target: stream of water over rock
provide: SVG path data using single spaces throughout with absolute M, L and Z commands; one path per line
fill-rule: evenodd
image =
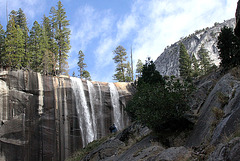
M 61 76 L 55 77 L 43 75 L 34 72 L 24 71 L 0 71 L 0 121 L 5 122 L 0 129 L 0 161 L 4 159 L 9 161 L 20 160 L 50 160 L 63 161 L 78 149 L 82 148 L 92 141 L 103 137 L 110 134 L 109 128 L 114 122 L 120 130 L 124 128 L 130 123 L 128 117 L 123 110 L 126 105 L 126 102 L 130 99 L 131 93 L 128 89 L 128 83 L 115 83 L 97 82 L 82 80 L 78 78 Z

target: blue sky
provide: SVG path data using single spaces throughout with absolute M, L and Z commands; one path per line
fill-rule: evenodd
M 148 55 L 154 60 L 162 53 L 165 47 L 172 44 L 177 41 L 182 37 L 186 36 L 192 33 L 196 30 L 211 26 L 216 22 L 221 22 L 234 17 L 237 4 L 237 0 L 62 0 L 63 5 L 67 14 L 67 19 L 70 20 L 71 38 L 71 49 L 68 61 L 69 63 L 70 75 L 75 71 L 78 75 L 77 66 L 78 57 L 77 54 L 80 49 L 85 53 L 85 61 L 88 65 L 87 69 L 90 73 L 93 80 L 99 81 L 112 82 L 112 78 L 115 69 L 115 65 L 112 59 L 114 56 L 112 52 L 118 45 L 122 45 L 129 55 L 132 47 L 133 51 L 134 69 L 139 58 L 144 62 Z M 28 19 L 28 25 L 30 29 L 35 20 L 41 22 L 44 14 L 48 17 L 51 6 L 56 7 L 58 0 L 4 0 L 0 0 L 0 23 L 6 28 L 6 1 L 8 5 L 8 12 L 22 8 Z

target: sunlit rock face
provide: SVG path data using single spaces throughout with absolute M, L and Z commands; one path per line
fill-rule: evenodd
M 77 78 L 61 77 L 43 76 L 38 73 L 26 71 L 1 71 L 0 76 L 0 150 L 1 148 L 0 157 L 10 161 L 13 160 L 63 160 L 76 150 L 85 146 L 90 142 L 96 139 L 100 138 L 109 134 L 109 126 L 115 122 L 120 130 L 128 126 L 130 122 L 124 110 L 126 103 L 131 97 L 131 85 L 128 83 L 115 83 L 93 82 L 82 80 Z
M 182 39 L 175 43 L 170 46 L 166 47 L 163 53 L 157 58 L 155 62 L 156 68 L 162 75 L 169 75 L 167 76 L 173 75 L 178 76 L 180 75 L 179 68 L 179 55 L 180 43 L 182 42 L 185 46 L 190 56 L 195 55 L 196 58 L 199 59 L 198 52 L 202 45 L 209 53 L 209 55 L 214 64 L 216 64 L 218 67 L 220 62 L 219 58 L 219 54 L 217 46 L 217 40 L 219 33 L 224 26 L 229 26 L 227 27 L 235 28 L 235 19 L 232 19 L 225 21 L 222 23 L 215 23 L 213 27 L 208 28 L 196 31 L 196 32 Z

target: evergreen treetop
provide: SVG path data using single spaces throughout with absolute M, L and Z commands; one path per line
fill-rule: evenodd
M 84 63 L 84 57 L 85 57 L 84 53 L 80 50 L 78 53 L 78 61 L 77 66 L 78 64 L 79 77 L 82 79 L 91 80 L 91 78 L 90 73 L 86 70 L 84 69 L 88 66 L 86 65 L 88 64 Z
M 234 29 L 225 26 L 225 27 L 222 28 L 220 33 L 218 37 L 218 43 L 217 45 L 220 53 L 219 56 L 221 60 L 221 66 L 225 68 L 226 69 L 233 67 L 234 67 L 240 64 L 240 46 L 240 42 L 239 38 L 234 35 L 233 30 Z
M 137 77 L 141 76 L 142 72 L 143 64 L 141 60 L 139 58 L 136 65 L 136 71 L 137 75 L 135 76 Z
M 127 56 L 126 50 L 123 46 L 119 45 L 113 52 L 114 56 L 115 55 L 113 59 L 116 64 L 117 64 L 115 72 L 116 71 L 118 73 L 114 74 L 114 77 L 113 75 L 114 80 L 118 80 L 120 82 L 124 82 L 126 81 L 126 77 L 125 73 L 127 69 L 127 65 L 126 61 L 128 57 Z
M 181 77 L 186 78 L 190 77 L 192 71 L 191 68 L 191 60 L 189 54 L 187 52 L 186 48 L 183 43 L 180 43 L 179 59 L 179 61 L 180 65 L 179 63 L 180 76 L 183 76 Z

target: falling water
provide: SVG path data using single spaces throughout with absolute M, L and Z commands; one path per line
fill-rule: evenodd
M 102 96 L 101 87 L 99 83 L 97 83 L 98 87 L 99 95 L 99 116 L 98 116 L 100 120 L 101 134 L 100 132 L 101 136 L 105 136 L 105 129 L 104 122 L 103 109 L 102 100 Z
M 92 116 L 91 114 L 93 124 L 94 138 L 95 139 L 97 139 L 97 128 L 96 123 L 97 125 L 96 121 L 95 112 L 95 104 L 97 100 L 97 94 L 95 89 L 93 85 L 90 81 L 87 80 L 87 83 L 89 92 L 89 96 L 91 108 L 91 112 Z
M 117 89 L 115 85 L 113 84 L 115 83 L 110 83 L 108 84 L 110 89 L 111 101 L 113 108 L 113 110 L 114 122 L 118 129 L 121 130 L 123 127 L 121 112 L 120 108 L 119 99 L 119 94 Z
M 38 112 L 40 116 L 43 112 L 43 82 L 42 77 L 40 73 L 37 73 L 38 81 L 39 96 L 38 98 L 39 104 Z
M 8 118 L 8 114 L 7 109 L 9 108 L 8 105 L 8 101 L 9 89 L 5 81 L 0 80 L 0 96 L 1 94 L 0 101 L 0 120 L 7 120 Z
M 92 123 L 89 109 L 87 105 L 86 97 L 85 97 L 83 85 L 81 79 L 77 78 L 71 77 L 72 84 L 72 88 L 75 95 L 76 105 L 77 112 L 78 116 L 81 133 L 82 138 L 83 146 L 84 147 L 90 142 L 94 140 L 94 134 L 93 127 Z

